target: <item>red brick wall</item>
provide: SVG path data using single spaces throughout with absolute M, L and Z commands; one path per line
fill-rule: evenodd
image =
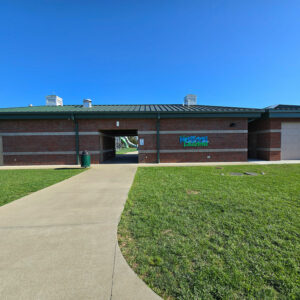
M 75 136 L 53 136 L 4 136 L 3 139 L 4 140 L 3 145 L 3 152 L 27 152 L 50 151 L 75 151 Z
M 144 130 L 142 131 L 151 130 L 156 130 L 156 120 L 152 119 L 86 119 L 84 120 L 79 120 L 79 131 L 88 131 L 111 130 Z M 119 127 L 116 126 L 116 121 L 119 121 Z
M 157 154 L 155 153 L 139 153 L 139 157 L 138 159 L 139 163 L 156 163 L 157 161 Z
M 33 154 L 36 152 L 75 152 L 75 135 L 46 135 L 48 136 L 38 135 L 21 136 L 2 136 L 4 153 L 22 152 L 31 153 L 34 155 L 3 155 L 4 165 L 27 165 L 50 164 L 76 164 L 76 154 Z M 75 126 L 73 120 L 0 120 L 0 135 L 3 133 L 33 133 L 56 132 L 74 132 Z
M 48 135 L 44 136 L 40 135 L 20 136 L 3 136 L 3 153 L 22 152 L 30 153 L 39 152 L 62 152 L 69 151 L 74 152 L 70 154 L 65 154 L 11 155 L 4 155 L 4 165 L 52 164 L 76 164 L 76 159 L 75 133 L 75 126 L 74 121 L 70 120 L 0 120 L 0 133 L 23 133 L 68 132 L 74 135 Z M 91 120 L 78 120 L 79 132 L 90 132 L 94 133 L 103 130 L 123 129 L 146 130 L 155 130 L 156 120 L 146 119 L 118 119 L 120 127 L 116 126 L 116 119 L 93 119 Z M 79 135 L 79 149 L 80 153 L 84 150 L 100 152 L 100 136 L 95 134 L 87 135 Z M 107 150 L 111 150 L 115 148 L 114 139 L 107 137 L 103 137 L 103 161 L 115 155 L 114 151 L 107 152 Z M 97 163 L 101 162 L 101 157 L 100 153 L 96 154 L 91 153 L 91 163 Z
M 228 133 L 193 133 L 189 134 L 161 134 L 160 145 L 161 150 L 168 149 L 183 149 L 183 145 L 179 143 L 180 136 L 189 135 L 204 136 L 208 136 L 209 142 L 209 147 L 198 147 L 204 149 L 208 148 L 211 149 L 224 149 L 247 148 L 247 133 L 232 133 L 234 134 Z M 192 149 L 191 147 L 184 149 Z
M 247 133 L 212 133 L 208 130 L 218 130 L 222 131 L 227 130 L 247 130 L 247 119 L 227 119 L 225 118 L 221 119 L 161 119 L 160 124 L 160 131 L 163 131 L 160 135 L 160 162 L 200 162 L 223 161 L 247 161 L 247 151 L 235 152 L 227 152 L 226 149 L 247 149 L 248 140 L 247 137 Z M 209 142 L 210 142 L 208 147 L 196 147 L 198 148 L 188 147 L 184 148 L 182 144 L 180 144 L 180 136 L 193 136 L 191 135 L 202 136 L 208 136 Z M 156 140 L 156 133 L 143 135 L 139 134 L 139 138 L 144 138 L 145 145 L 138 148 L 141 150 L 150 150 L 154 151 L 157 149 Z M 156 162 L 157 158 L 157 153 L 143 153 L 139 155 L 139 162 Z M 192 149 L 198 149 L 209 150 L 218 149 L 218 151 L 224 149 L 224 152 L 187 152 Z M 184 133 L 162 133 L 165 131 L 184 131 Z M 182 151 L 174 153 L 164 153 L 168 150 Z M 204 133 L 194 133 L 191 131 L 199 131 L 200 129 Z M 234 127 L 229 126 L 231 123 L 235 123 Z
M 287 119 L 277 118 L 275 119 L 255 120 L 249 124 L 248 137 L 249 135 L 248 143 L 249 141 L 249 157 L 272 161 L 281 159 L 281 151 L 273 151 L 277 148 L 281 148 L 281 132 L 261 132 L 259 131 L 281 130 L 281 126 L 282 122 L 299 122 L 299 119 Z M 264 148 L 264 150 L 261 149 Z
M 179 153 L 160 153 L 161 162 L 210 161 L 243 161 L 247 160 L 247 152 L 226 152 L 225 149 L 243 149 L 247 148 L 247 133 L 215 133 L 205 132 L 207 130 L 247 130 L 247 119 L 239 118 L 216 118 L 212 119 L 208 118 L 203 119 L 189 118 L 183 119 L 160 119 L 160 131 L 185 131 L 185 133 L 165 134 L 160 134 L 160 147 L 162 151 L 173 150 L 183 151 Z M 4 155 L 4 164 L 73 164 L 76 162 L 75 147 L 75 135 L 49 135 L 47 136 L 3 136 L 3 152 L 49 152 L 74 151 L 70 154 L 16 155 Z M 79 132 L 98 132 L 101 130 L 139 130 L 139 137 L 144 139 L 144 145 L 138 147 L 142 151 L 149 150 L 156 151 L 157 147 L 156 126 L 156 119 L 90 119 L 88 120 L 78 120 Z M 70 120 L 21 120 L 11 121 L 0 121 L 0 133 L 59 132 L 74 132 L 74 122 Z M 183 152 L 189 148 L 183 148 L 179 141 L 181 135 L 189 136 L 187 135 L 207 136 L 210 142 L 208 147 L 200 147 L 197 149 L 224 149 L 224 152 Z M 80 152 L 84 150 L 93 151 L 100 151 L 100 135 L 79 135 L 79 144 Z M 157 157 L 157 153 L 139 153 L 139 162 L 156 162 Z M 103 139 L 103 150 L 114 149 L 114 140 L 105 136 Z M 101 160 L 101 154 L 91 154 L 92 163 L 99 163 Z M 114 155 L 114 152 L 106 152 L 102 155 L 104 160 Z M 189 131 L 203 130 L 204 132 L 196 134 Z M 144 131 L 152 131 L 152 134 L 141 133 Z M 230 123 L 235 123 L 235 127 L 230 127 Z M 116 126 L 116 121 L 119 121 L 119 127 Z
M 4 165 L 58 165 L 65 164 L 69 165 L 76 164 L 76 156 L 74 155 L 16 155 L 12 156 L 10 155 L 8 156 L 4 156 Z
M 247 152 L 232 152 L 210 153 L 201 153 L 195 152 L 197 153 L 161 153 L 160 156 L 160 160 L 162 163 L 183 162 L 226 162 L 243 161 L 247 161 Z M 210 156 L 210 158 L 207 157 Z
M 248 128 L 247 119 L 243 118 L 186 118 L 182 119 L 161 119 L 160 124 L 160 130 L 200 130 L 226 130 L 224 129 L 231 130 L 247 130 Z M 235 123 L 235 127 L 230 127 L 230 123 Z
M 0 120 L 0 132 L 70 132 L 74 131 L 75 126 L 73 120 Z

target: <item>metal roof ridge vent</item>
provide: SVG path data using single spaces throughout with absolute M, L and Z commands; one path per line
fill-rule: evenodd
M 59 97 L 56 95 L 49 95 L 47 96 L 46 97 L 46 106 L 63 106 L 63 99 Z
M 90 99 L 84 99 L 83 102 L 83 107 L 87 108 L 91 108 L 92 106 L 92 100 Z
M 197 104 L 197 95 L 191 94 L 187 94 L 184 98 L 184 106 L 198 105 Z

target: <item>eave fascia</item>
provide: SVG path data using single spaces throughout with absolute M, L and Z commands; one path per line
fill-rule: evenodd
M 59 113 L 61 114 L 55 114 L 31 113 L 0 113 L 0 120 L 29 120 L 48 119 L 62 119 L 73 120 L 73 118 L 74 114 L 70 113 L 66 114 Z
M 263 112 L 258 111 L 254 112 L 225 112 L 215 113 L 217 112 L 209 113 L 205 112 L 201 113 L 197 112 L 164 112 L 158 111 L 156 112 L 113 112 L 115 113 L 107 112 L 87 112 L 89 113 L 83 112 L 84 113 L 79 112 L 45 113 L 23 113 L 25 112 L 17 113 L 0 113 L 0 120 L 25 119 L 23 120 L 36 119 L 78 119 L 113 119 L 118 118 L 122 119 L 127 118 L 132 118 L 136 119 L 143 118 L 157 118 L 158 113 L 161 118 L 260 118 L 262 113 Z
M 287 111 L 269 110 L 266 113 L 266 117 L 269 118 L 300 118 L 300 110 Z

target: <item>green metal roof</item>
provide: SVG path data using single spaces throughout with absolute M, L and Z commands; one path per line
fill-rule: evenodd
M 78 119 L 101 118 L 156 118 L 159 116 L 163 118 L 181 118 L 196 117 L 207 118 L 230 117 L 260 118 L 261 116 L 275 118 L 300 118 L 300 106 L 296 105 L 276 105 L 263 109 L 236 107 L 213 106 L 203 105 L 198 105 L 186 106 L 179 104 L 155 104 L 151 105 L 94 105 L 90 108 L 79 105 L 49 106 L 35 106 L 8 108 L 0 108 L 0 119 Z
M 16 113 L 82 113 L 122 113 L 120 112 L 129 113 L 143 113 L 152 112 L 156 113 L 160 112 L 165 113 L 232 113 L 255 112 L 262 112 L 263 110 L 258 109 L 246 108 L 234 107 L 212 106 L 200 105 L 186 106 L 178 104 L 166 105 L 167 104 L 161 105 L 153 104 L 155 105 L 94 105 L 90 108 L 83 107 L 82 105 L 75 105 L 53 106 L 30 106 L 26 107 L 4 108 L 0 108 L 0 114 L 5 113 L 13 114 Z

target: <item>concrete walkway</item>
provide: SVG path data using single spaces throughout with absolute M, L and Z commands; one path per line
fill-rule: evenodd
M 152 300 L 161 299 L 139 279 L 127 264 L 120 252 L 117 242 L 117 227 L 120 216 L 136 171 L 136 165 L 102 165 L 101 168 L 94 168 L 74 177 L 15 201 L 0 208 L 0 299 L 78 299 Z

